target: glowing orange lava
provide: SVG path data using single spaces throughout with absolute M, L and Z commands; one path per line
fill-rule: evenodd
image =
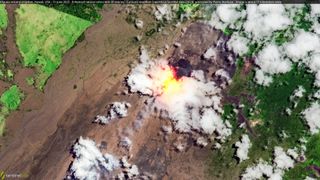
M 166 69 L 163 74 L 163 79 L 162 83 L 163 91 L 165 94 L 174 94 L 180 91 L 181 89 L 181 82 L 180 80 L 176 78 L 175 74 L 175 70 L 172 68 L 168 68 L 170 69 Z

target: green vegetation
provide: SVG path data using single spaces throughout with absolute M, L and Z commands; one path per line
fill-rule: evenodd
M 280 46 L 287 42 L 291 41 L 294 37 L 294 33 L 295 31 L 293 27 L 290 27 L 284 30 L 280 30 L 273 33 L 273 38 L 272 38 L 276 45 Z
M 4 92 L 3 93 L 0 98 L 0 102 L 2 106 L 1 108 L 0 115 L 0 135 L 2 135 L 4 131 L 5 118 L 9 115 L 10 111 L 12 111 L 17 110 L 20 105 L 21 101 L 24 96 L 22 92 L 20 90 L 17 85 L 12 85 L 9 89 Z
M 201 6 L 198 4 L 191 4 L 185 3 L 187 4 L 180 4 L 179 7 L 179 12 L 182 13 L 186 13 L 191 12 L 196 10 Z
M 59 67 L 63 53 L 64 53 L 73 46 L 79 36 L 83 33 L 85 29 L 92 25 L 92 22 L 64 13 L 58 11 L 41 5 L 31 4 L 21 5 L 16 12 L 17 13 L 16 39 L 18 47 L 23 58 L 23 64 L 27 67 L 35 67 L 37 71 L 37 75 L 35 77 L 35 85 L 38 89 L 42 90 L 47 80 L 55 71 Z
M 6 60 L 0 60 L 0 79 L 6 81 L 12 81 L 13 79 L 14 74 L 13 73 L 9 68 L 8 64 L 4 61 Z
M 31 86 L 34 85 L 34 78 L 32 77 L 26 77 L 26 80 L 27 84 Z
M 310 9 L 311 8 L 310 5 L 306 5 L 301 8 L 293 18 L 294 23 L 287 28 L 283 30 L 281 30 L 274 32 L 272 36 L 272 40 L 279 46 L 283 45 L 285 42 L 289 42 L 290 41 L 294 38 L 294 34 L 297 29 L 302 29 L 309 32 L 312 26 L 313 25 L 311 20 L 309 19 Z
M 235 96 L 239 98 L 240 104 L 244 104 L 242 111 L 251 126 L 252 131 L 247 131 L 252 142 L 252 146 L 249 152 L 250 159 L 245 161 L 238 165 L 234 158 L 235 149 L 233 145 L 240 137 L 243 130 L 238 128 L 233 129 L 233 134 L 219 152 L 213 152 L 209 170 L 211 174 L 222 179 L 234 179 L 239 177 L 232 177 L 233 173 L 229 173 L 230 170 L 239 175 L 244 169 L 253 164 L 260 158 L 270 162 L 272 160 L 274 147 L 279 145 L 285 149 L 296 147 L 300 145 L 299 139 L 306 136 L 308 141 L 306 155 L 307 160 L 296 164 L 294 168 L 285 173 L 284 179 L 303 179 L 307 176 L 314 175 L 317 173 L 309 168 L 312 165 L 320 166 L 320 135 L 310 136 L 309 129 L 301 113 L 303 111 L 310 106 L 311 101 L 310 97 L 316 90 L 313 85 L 314 79 L 314 74 L 310 73 L 302 64 L 295 64 L 290 72 L 283 74 L 273 75 L 273 82 L 267 87 L 257 85 L 253 80 L 253 72 L 245 74 L 242 72 L 243 66 L 243 62 L 241 58 L 238 62 L 238 68 L 233 78 L 233 82 L 230 86 L 227 93 L 230 96 Z M 255 56 L 266 44 L 273 43 L 280 46 L 292 40 L 296 32 L 300 30 L 310 31 L 313 24 L 310 15 L 311 8 L 308 4 L 297 10 L 293 18 L 293 24 L 288 26 L 286 29 L 273 32 L 271 36 L 259 41 L 252 40 L 248 46 L 249 50 L 242 58 Z M 224 105 L 224 113 L 223 118 L 231 121 L 232 125 L 236 125 L 237 118 L 233 110 L 235 105 L 231 103 Z M 306 91 L 301 98 L 296 99 L 297 105 L 295 108 L 293 101 L 290 101 L 290 97 L 294 91 L 298 86 L 302 86 Z M 223 31 L 225 35 L 232 35 L 236 30 L 226 27 Z M 247 97 L 249 95 L 256 98 L 253 104 Z M 245 37 L 248 35 L 240 28 L 239 33 Z M 291 114 L 286 112 L 286 108 L 290 108 Z
M 301 163 L 299 163 L 292 169 L 288 171 L 285 175 L 284 179 L 288 179 L 287 180 L 298 178 L 299 179 L 303 179 L 307 176 L 310 176 L 315 175 L 316 177 L 316 172 L 308 167 L 312 166 L 310 165 L 315 165 L 319 167 L 320 167 L 320 158 L 319 154 L 320 150 L 320 134 L 316 134 L 308 138 L 308 142 L 306 146 L 307 150 L 305 154 L 306 158 L 306 161 Z
M 1 104 L 5 107 L 11 111 L 12 110 L 16 110 L 19 106 L 21 102 L 23 95 L 19 89 L 17 85 L 13 85 L 6 91 L 1 95 L 0 100 Z
M 80 4 L 51 4 L 47 5 L 47 6 L 71 15 L 81 18 L 85 20 L 93 22 L 97 22 L 101 19 L 101 15 L 99 14 L 99 10 L 101 10 L 104 4 L 100 3 L 101 4 L 84 4 L 78 3 Z
M 274 76 L 274 82 L 268 87 L 264 87 L 258 86 L 255 90 L 256 97 L 260 100 L 258 107 L 261 111 L 260 110 L 260 115 L 264 121 L 264 126 L 259 127 L 258 129 L 264 137 L 260 139 L 257 143 L 260 143 L 260 145 L 269 145 L 267 142 L 270 137 L 274 137 L 276 142 L 277 141 L 276 137 L 284 130 L 289 137 L 286 139 L 285 143 L 287 147 L 291 147 L 295 146 L 297 142 L 301 137 L 305 136 L 308 129 L 304 122 L 305 122 L 301 117 L 300 113 L 309 106 L 308 95 L 311 95 L 315 91 L 313 87 L 314 78 L 313 74 L 307 72 L 306 68 L 301 66 L 294 66 L 294 68 L 289 72 L 283 75 Z M 306 91 L 305 95 L 300 99 L 296 108 L 292 108 L 293 106 L 293 102 L 289 101 L 289 99 L 295 89 L 297 89 L 300 85 L 304 87 Z M 292 112 L 290 116 L 284 112 L 286 108 L 291 108 Z M 270 145 L 277 145 L 271 143 Z
M 0 29 L 5 29 L 6 28 L 8 23 L 8 19 L 7 12 L 5 8 L 5 4 L 0 4 Z M 2 34 L 2 31 L 0 30 L 0 34 Z
M 228 36 L 231 36 L 232 34 L 235 30 L 228 27 L 226 27 L 223 31 L 224 34 Z
M 310 31 L 311 28 L 313 24 L 311 23 L 313 22 L 308 19 L 309 18 L 308 14 L 309 15 L 311 10 L 311 6 L 308 4 L 304 6 L 296 15 L 293 19 L 294 21 L 295 26 L 300 29 L 302 29 L 306 31 Z
M 176 13 L 177 17 L 181 18 L 182 16 L 183 15 L 188 14 L 188 16 L 195 19 L 199 19 L 204 18 L 202 12 L 199 12 L 199 9 L 204 7 L 199 4 L 195 4 L 183 3 L 178 5 L 180 6 L 179 7 L 177 12 Z
M 272 158 L 274 146 L 280 146 L 286 148 L 291 148 L 297 146 L 298 141 L 302 137 L 308 136 L 308 128 L 300 113 L 309 106 L 308 96 L 316 92 L 313 87 L 314 75 L 308 72 L 305 67 L 301 66 L 295 65 L 291 71 L 285 74 L 275 75 L 271 84 L 267 87 L 259 86 L 253 82 L 253 72 L 246 74 L 242 73 L 243 65 L 241 58 L 238 62 L 238 67 L 228 91 L 228 95 L 239 97 L 241 104 L 245 105 L 243 109 L 243 113 L 249 122 L 259 122 L 256 126 L 252 126 L 253 133 L 247 132 L 252 142 L 252 146 L 249 152 L 249 159 L 238 165 L 234 157 L 235 149 L 232 145 L 240 139 L 241 134 L 245 133 L 243 129 L 233 128 L 233 134 L 228 142 L 218 152 L 214 152 L 210 161 L 210 173 L 217 177 L 222 177 L 232 179 L 231 175 L 229 171 L 241 172 L 248 166 L 255 163 L 255 161 L 261 158 L 269 162 Z M 310 149 L 307 153 L 307 158 L 311 161 L 308 165 L 320 162 L 318 156 L 315 160 L 314 157 L 320 153 L 317 143 L 309 143 Z M 223 118 L 230 120 L 233 126 L 237 125 L 237 119 L 235 114 L 232 110 L 234 106 L 233 104 L 225 104 Z M 293 92 L 299 86 L 303 86 L 306 91 L 303 97 L 299 99 L 297 107 L 293 108 L 293 102 L 289 100 Z M 251 103 L 243 94 L 250 95 L 256 97 L 255 103 Z M 289 107 L 292 111 L 291 115 L 286 114 L 285 109 Z M 285 138 L 280 135 L 284 132 L 288 137 Z M 297 167 L 307 167 L 299 164 Z M 296 174 L 289 177 L 297 177 Z

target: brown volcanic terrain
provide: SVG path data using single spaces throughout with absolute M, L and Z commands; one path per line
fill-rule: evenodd
M 129 153 L 118 145 L 120 137 L 128 135 L 134 144 L 130 153 L 132 157 L 129 161 L 138 165 L 140 172 L 146 173 L 155 179 L 208 179 L 205 172 L 206 168 L 206 161 L 211 149 L 192 146 L 195 140 L 190 136 L 173 133 L 165 136 L 160 130 L 162 125 L 168 124 L 168 120 L 163 120 L 151 115 L 146 118 L 140 128 L 136 129 L 134 123 L 141 109 L 145 106 L 144 102 L 146 98 L 140 97 L 136 94 L 132 95 L 120 94 L 127 89 L 123 82 L 130 69 L 130 65 L 137 59 L 140 45 L 145 45 L 150 53 L 155 54 L 166 44 L 171 45 L 165 56 L 179 57 L 192 52 L 193 62 L 200 61 L 201 52 L 196 53 L 198 48 L 203 51 L 216 42 L 221 34 L 201 24 L 193 24 L 187 33 L 201 30 L 209 33 L 201 33 L 200 38 L 209 37 L 202 45 L 198 36 L 179 39 L 181 29 L 190 24 L 186 23 L 176 28 L 170 26 L 163 28 L 168 34 L 157 33 L 150 38 L 143 35 L 141 42 L 134 42 L 134 37 L 146 31 L 155 24 L 154 18 L 146 13 L 151 9 L 146 6 L 137 14 L 145 23 L 143 30 L 137 30 L 132 24 L 128 24 L 125 20 L 127 15 L 125 6 L 105 6 L 101 13 L 103 17 L 101 21 L 89 28 L 85 33 L 85 39 L 64 55 L 62 65 L 49 80 L 43 93 L 37 91 L 24 84 L 24 77 L 28 74 L 33 74 L 32 70 L 26 72 L 17 70 L 16 80 L 28 96 L 23 102 L 19 111 L 12 113 L 7 121 L 8 134 L 1 142 L 3 145 L 0 152 L 0 170 L 4 170 L 8 174 L 25 172 L 29 175 L 28 179 L 63 179 L 72 160 L 70 150 L 76 139 L 81 136 L 89 137 L 98 143 L 107 142 L 107 148 L 103 150 L 121 157 Z M 115 101 L 128 101 L 132 106 L 129 110 L 129 116 L 120 120 L 104 126 L 91 123 L 95 116 L 106 111 L 106 106 Z M 182 152 L 177 152 L 173 144 L 181 139 L 188 144 L 188 148 Z M 190 45 L 174 49 L 172 46 L 176 40 Z M 11 42 L 14 36 L 8 36 Z M 192 42 L 192 38 L 198 40 Z M 14 57 L 14 52 L 10 56 Z

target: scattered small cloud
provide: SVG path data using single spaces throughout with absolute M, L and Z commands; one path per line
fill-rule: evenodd
M 130 103 L 124 102 L 115 102 L 111 104 L 107 113 L 107 115 L 97 115 L 95 120 L 93 121 L 95 122 L 103 124 L 107 124 L 112 120 L 118 118 L 122 118 L 127 116 L 128 112 L 128 108 L 131 107 Z
M 242 135 L 241 139 L 242 140 L 235 143 L 235 147 L 237 147 L 236 155 L 239 159 L 240 163 L 241 162 L 245 160 L 249 159 L 248 155 L 249 151 L 250 147 L 251 149 L 252 144 L 250 140 L 248 135 L 247 134 L 243 134 L 245 135 Z

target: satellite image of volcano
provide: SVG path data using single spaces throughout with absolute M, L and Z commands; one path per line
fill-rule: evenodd
M 199 4 L 195 3 L 167 4 L 125 4 L 91 3 L 49 4 L 0 4 L 0 180 L 9 179 L 51 180 L 107 180 L 111 179 L 176 180 L 313 180 L 320 179 L 320 4 L 243 4 Z

